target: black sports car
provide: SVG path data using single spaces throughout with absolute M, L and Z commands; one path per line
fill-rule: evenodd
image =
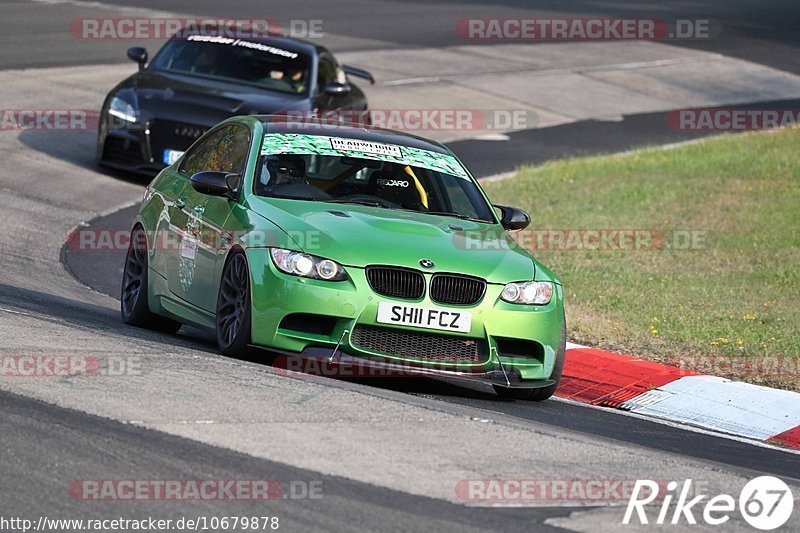
M 173 162 L 198 138 L 213 125 L 234 115 L 287 113 L 291 116 L 316 115 L 319 111 L 350 114 L 368 110 L 364 93 L 347 79 L 349 74 L 375 82 L 368 72 L 340 64 L 326 48 L 312 43 L 283 37 L 253 37 L 237 39 L 205 34 L 191 34 L 173 38 L 166 43 L 148 65 L 148 51 L 139 47 L 130 48 L 126 55 L 139 64 L 139 71 L 114 87 L 107 96 L 101 110 L 98 133 L 96 159 L 102 165 L 145 174 L 154 174 Z

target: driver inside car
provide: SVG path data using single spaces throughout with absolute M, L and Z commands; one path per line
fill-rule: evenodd
M 303 69 L 295 67 L 289 67 L 285 70 L 271 70 L 269 74 L 270 79 L 275 80 L 281 80 L 290 86 L 296 93 L 302 93 L 306 90 L 305 77 L 305 72 Z
M 303 158 L 296 155 L 280 155 L 267 160 L 266 168 L 267 172 L 262 175 L 262 181 L 265 177 L 267 182 L 263 182 L 262 189 L 265 191 L 274 191 L 277 187 L 292 185 L 309 185 L 306 176 L 306 166 Z

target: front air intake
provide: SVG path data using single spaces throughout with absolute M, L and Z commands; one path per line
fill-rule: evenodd
M 366 275 L 370 286 L 376 293 L 390 297 L 417 300 L 423 297 L 425 290 L 425 280 L 423 274 L 418 271 L 399 267 L 377 266 L 370 266 L 366 268 Z
M 482 279 L 473 277 L 454 274 L 437 274 L 432 277 L 430 288 L 430 296 L 433 301 L 438 303 L 456 305 L 473 305 L 480 301 L 484 294 L 486 289 L 486 282 Z

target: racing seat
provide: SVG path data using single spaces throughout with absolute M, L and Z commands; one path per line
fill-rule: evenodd
M 421 206 L 419 194 L 411 177 L 407 175 L 397 175 L 387 172 L 376 170 L 370 176 L 367 186 L 366 192 L 370 195 L 375 196 L 393 204 L 407 209 L 420 210 Z

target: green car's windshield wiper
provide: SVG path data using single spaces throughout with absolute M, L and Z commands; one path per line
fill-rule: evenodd
M 264 196 L 268 198 L 287 199 L 295 200 L 312 201 L 320 201 L 314 198 L 302 196 L 282 195 L 269 195 L 271 196 Z
M 324 202 L 329 203 L 350 204 L 363 205 L 373 207 L 377 207 L 386 208 L 388 207 L 376 201 L 365 200 L 351 199 L 332 199 L 330 200 L 324 200 Z
M 457 218 L 462 220 L 466 220 L 485 223 L 490 223 L 487 221 L 482 219 L 476 218 L 461 214 L 443 211 L 419 211 L 420 213 L 438 216 L 448 216 Z
M 377 201 L 354 199 L 332 199 L 328 200 L 321 200 L 327 203 L 350 204 L 362 205 L 387 209 L 393 209 L 417 213 L 427 214 L 437 216 L 448 216 L 460 219 L 489 224 L 491 222 L 481 219 L 457 213 L 442 211 L 423 211 L 405 208 L 393 208 L 385 205 Z

